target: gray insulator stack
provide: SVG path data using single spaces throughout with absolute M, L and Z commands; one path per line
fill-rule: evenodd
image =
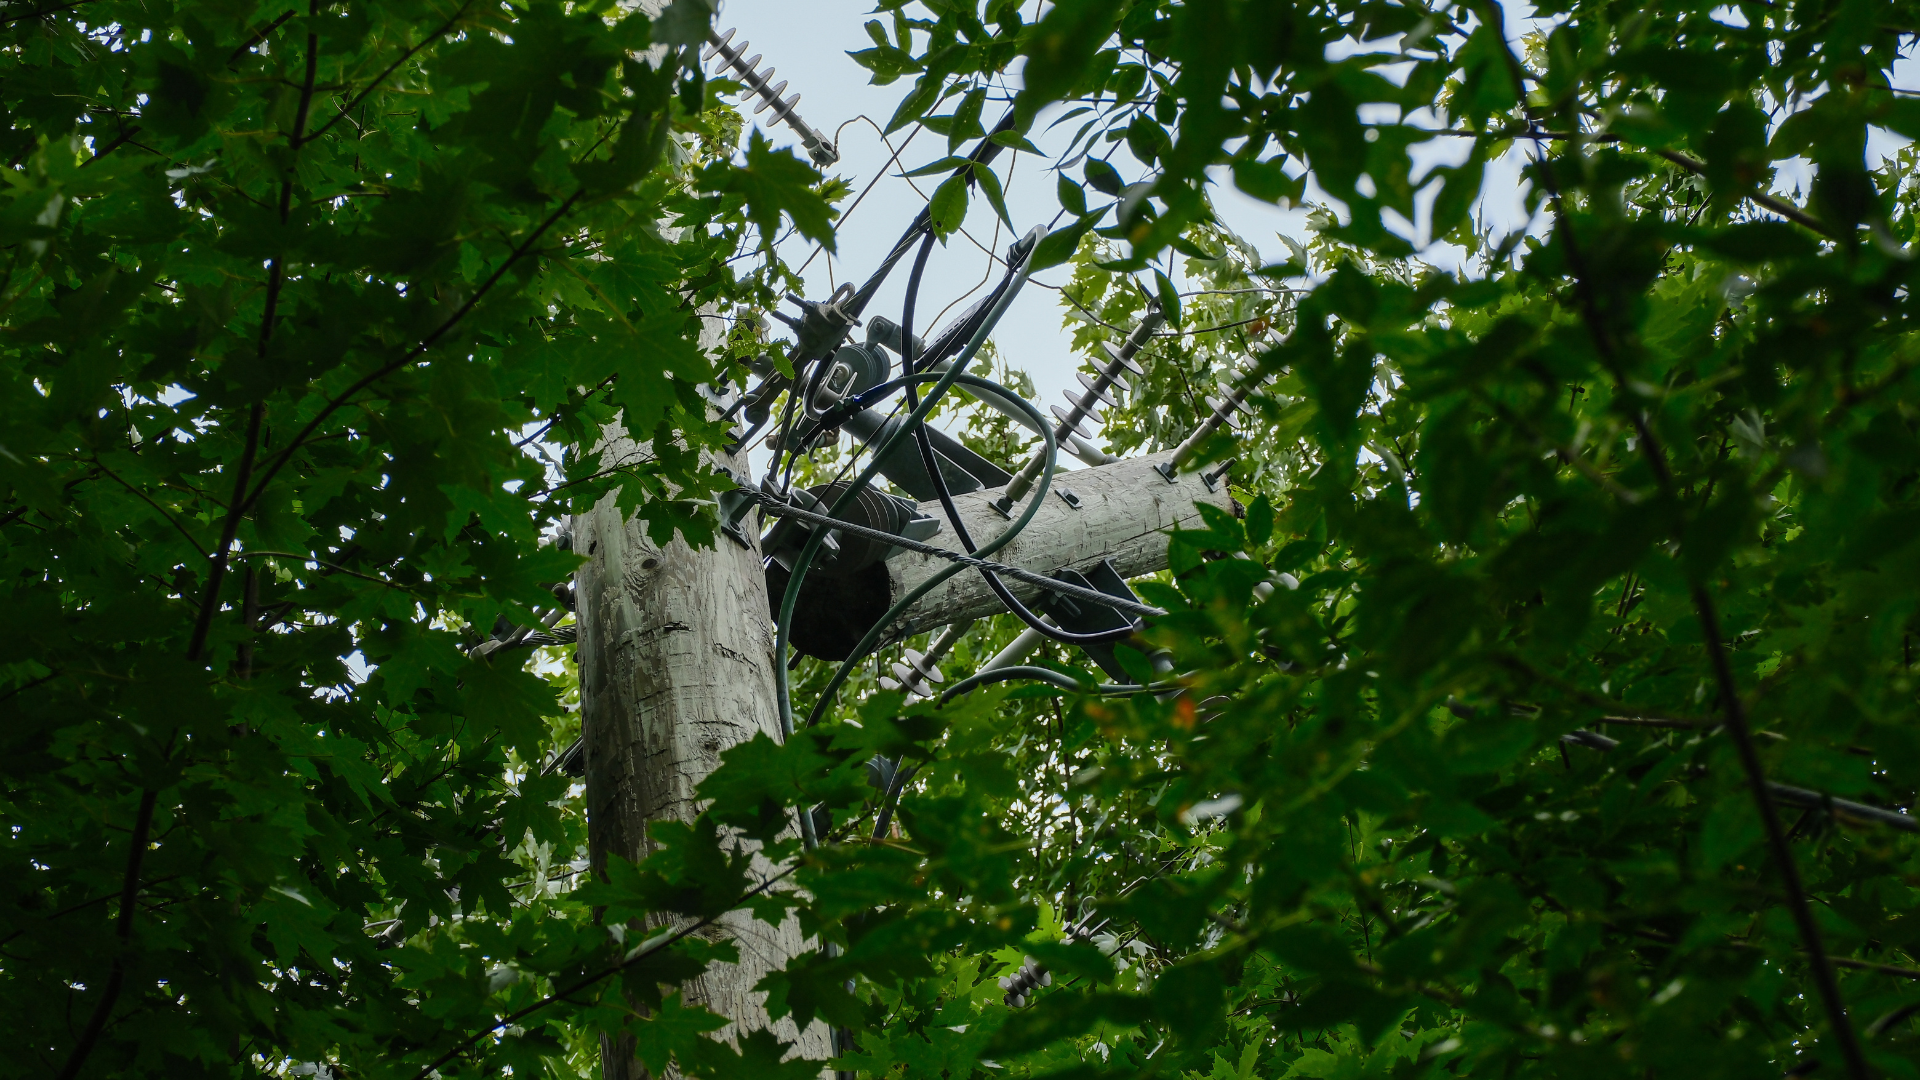
M 1096 375 L 1077 374 L 1083 389 L 1077 396 L 1071 389 L 1063 391 L 1070 407 L 1051 406 L 1051 410 L 1057 422 L 1056 441 L 1061 445 L 1094 452 L 1090 436 L 1081 425 L 1088 418 L 1098 419 L 1101 407 L 1114 405 L 1108 389 L 1129 390 L 1128 376 L 1140 377 L 1144 374 L 1134 358 L 1165 318 L 1158 305 L 1148 307 L 1139 324 L 1122 344 L 1117 347 L 1102 341 L 1108 360 Z M 1038 449 L 1011 481 L 994 505 L 1003 515 L 1010 514 L 1012 506 L 1026 494 L 1044 466 L 1045 454 L 1043 447 Z M 1076 452 L 1084 459 L 1089 455 Z
M 768 68 L 764 73 L 757 70 L 761 55 L 743 56 L 750 43 L 742 42 L 737 48 L 730 43 L 736 30 L 729 30 L 723 35 L 711 30 L 704 58 L 722 57 L 725 67 L 751 91 L 762 99 L 754 114 L 772 109 L 774 116 L 792 129 L 800 138 L 814 164 L 822 169 L 839 161 L 838 149 L 820 133 L 801 119 L 794 109 L 800 99 L 799 93 L 782 101 L 782 96 L 788 84 L 785 80 L 775 84 L 770 81 L 776 69 Z
M 998 979 L 998 985 L 1004 990 L 1003 1003 L 1014 1008 L 1024 1007 L 1030 1002 L 1034 989 L 1052 984 L 1051 972 L 1031 956 L 1026 956 L 1022 966 L 1012 975 Z

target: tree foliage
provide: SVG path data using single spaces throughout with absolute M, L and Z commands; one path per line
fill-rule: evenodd
M 1139 591 L 1168 612 L 1120 657 L 1145 682 L 1164 649 L 1183 693 L 1109 695 L 1024 685 L 911 706 L 859 671 L 820 724 L 730 752 L 697 822 L 658 829 L 658 854 L 571 889 L 584 809 L 545 762 L 574 735 L 555 694 L 490 627 L 532 624 L 574 564 L 550 526 L 613 490 L 656 532 L 711 540 L 701 449 L 722 443 L 699 387 L 735 374 L 700 348 L 702 313 L 766 308 L 784 270 L 735 271 L 781 222 L 827 240 L 834 186 L 739 127 L 693 66 L 708 9 L 680 0 L 655 20 L 596 5 L 161 5 L 100 1 L 5 16 L 9 265 L 0 526 L 16 643 L 6 652 L 4 989 L 18 1044 L 8 1074 L 588 1074 L 601 1032 L 630 1031 L 649 1066 L 708 1076 L 817 1073 L 762 1031 L 728 1042 L 675 988 L 733 948 L 697 933 L 718 912 L 798 913 L 815 946 L 765 983 L 772 1012 L 845 1030 L 841 1068 L 877 1075 L 1288 1077 L 1918 1075 L 1913 802 L 1920 764 L 1910 652 L 1920 560 L 1912 297 L 1915 154 L 1868 159 L 1874 130 L 1920 136 L 1920 110 L 1889 81 L 1917 12 L 1895 3 L 1541 5 L 1539 30 L 1511 41 L 1494 5 L 1062 0 L 1031 21 L 1009 0 L 881 4 L 859 63 L 905 92 L 892 122 L 1029 153 L 1044 123 L 1075 131 L 1054 167 L 1063 215 L 1035 259 L 1064 269 L 1063 316 L 1093 357 L 1157 301 L 1169 320 L 1105 428 L 1117 453 L 1171 447 L 1194 429 L 1216 384 L 1258 385 L 1241 431 L 1209 442 L 1245 510 L 1173 537 L 1171 571 Z M 1327 198 L 1276 262 L 1213 220 L 1211 185 L 1277 204 Z M 1498 235 L 1474 216 L 1490 162 L 1520 161 L 1531 228 Z M 973 627 L 946 666 L 967 671 L 1018 631 L 1005 619 Z M 643 462 L 600 461 L 593 448 L 614 418 L 653 442 Z M 1051 976 L 1015 1006 L 998 984 L 1032 960 Z M 934 196 L 942 233 L 962 227 L 966 181 Z M 977 448 L 1011 457 L 1018 438 L 996 421 L 971 432 Z M 829 673 L 808 663 L 794 674 L 802 716 Z M 904 778 L 891 828 L 874 758 Z M 756 882 L 739 836 L 789 876 Z M 1450 271 L 1417 258 L 1426 240 L 1464 254 Z M 803 851 L 794 814 L 812 813 L 826 842 Z M 1080 656 L 1053 651 L 1044 662 L 1090 683 Z
M 582 905 L 555 906 L 581 829 L 557 809 L 569 779 L 543 766 L 568 721 L 550 681 L 524 670 L 525 648 L 476 649 L 498 625 L 535 624 L 577 562 L 551 535 L 568 512 L 618 488 L 659 533 L 709 534 L 701 499 L 721 484 L 693 452 L 722 438 L 700 389 L 730 372 L 699 345 L 703 321 L 771 298 L 778 271 L 740 275 L 729 259 L 785 213 L 812 234 L 831 218 L 810 168 L 757 142 L 739 166 L 728 161 L 739 120 L 715 104 L 696 62 L 711 11 L 683 0 L 657 20 L 607 4 L 462 2 L 12 4 L 1 17 L 5 176 L 0 546 L 10 621 L 0 693 L 7 825 L 0 902 L 9 1075 L 248 1075 L 319 1063 L 347 1075 L 408 1075 L 509 1012 L 621 959 Z M 552 1009 L 488 1052 L 534 1072 L 571 1046 Z M 616 418 L 654 447 L 646 461 L 600 461 L 596 436 Z

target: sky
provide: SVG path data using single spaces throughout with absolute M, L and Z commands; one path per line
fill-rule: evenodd
M 859 203 L 843 202 L 836 253 L 815 256 L 804 272 L 809 299 L 824 299 L 838 282 L 861 282 L 871 273 L 936 187 L 939 176 L 907 180 L 898 175 L 947 154 L 944 137 L 925 130 L 908 142 L 911 127 L 884 138 L 880 131 L 911 84 L 911 76 L 886 86 L 871 86 L 868 73 L 846 54 L 872 46 L 863 24 L 873 17 L 871 0 L 725 0 L 716 23 L 723 33 L 731 27 L 746 56 L 761 55 L 759 69 L 801 96 L 797 114 L 837 143 L 841 158 L 828 172 L 848 179 Z M 1078 368 L 1058 293 L 1029 285 L 1000 324 L 993 338 L 1004 359 L 1033 377 L 1043 406 L 1059 402 Z M 950 305 L 956 314 L 998 280 L 984 246 L 1002 253 L 1014 237 L 983 199 L 974 198 L 962 235 L 935 249 L 923 284 L 915 330 L 945 324 L 935 315 Z M 1222 222 L 1274 262 L 1287 253 L 1281 234 L 1305 241 L 1309 208 L 1281 209 L 1238 193 L 1229 182 L 1214 187 L 1215 210 Z M 1029 154 L 1004 154 L 996 165 L 1004 180 L 1009 215 L 1021 231 L 1053 221 L 1059 209 L 1047 163 Z M 1527 220 L 1519 147 L 1490 165 L 1477 216 L 1498 235 L 1522 227 L 1538 232 L 1546 222 Z M 1466 140 L 1440 139 L 1415 148 L 1415 180 L 1435 164 L 1450 164 L 1466 151 Z M 867 311 L 898 320 L 908 265 L 903 261 Z M 1057 107 L 1036 122 L 1033 142 L 1053 158 L 1078 124 L 1043 130 L 1065 107 Z M 1505 4 L 1506 33 L 1512 41 L 1546 24 L 1534 18 L 1530 4 Z M 1428 245 L 1420 258 L 1444 269 L 1462 270 L 1464 252 L 1449 245 Z M 1807 170 L 1785 162 L 1774 187 L 1783 194 L 1805 189 Z M 805 157 L 790 129 L 771 122 L 771 111 L 754 118 L 777 146 L 791 145 Z M 791 266 L 808 262 L 815 245 L 795 234 L 780 249 Z M 1905 59 L 1894 70 L 1896 86 L 1920 88 L 1920 62 Z M 1868 150 L 1875 157 L 1896 151 L 1906 140 L 1878 131 Z M 1146 171 L 1122 147 L 1113 162 L 1128 181 Z M 1035 274 L 1034 283 L 1058 286 L 1068 278 L 1066 266 Z M 1005 106 L 989 100 L 983 122 L 991 125 Z M 1417 246 L 1423 243 L 1415 223 L 1406 223 Z M 1307 202 L 1326 197 L 1309 185 Z M 1740 18 L 1728 7 L 1722 21 Z

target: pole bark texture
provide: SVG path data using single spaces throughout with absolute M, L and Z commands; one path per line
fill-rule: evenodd
M 697 550 L 678 537 L 662 547 L 647 539 L 644 521 L 626 521 L 611 495 L 574 522 L 574 549 L 589 558 L 576 575 L 579 662 L 592 869 L 599 874 L 613 856 L 638 861 L 651 851 L 646 825 L 659 820 L 690 820 L 697 812 L 695 787 L 718 765 L 722 752 L 762 732 L 779 739 L 773 670 L 774 637 L 760 553 L 721 535 L 708 550 Z M 751 989 L 766 972 L 781 967 L 804 946 L 795 919 L 775 928 L 735 911 L 706 932 L 735 942 L 741 962 L 716 966 L 683 988 L 684 995 L 732 1021 L 718 1036 L 730 1041 L 757 1028 L 768 1028 L 815 1060 L 829 1056 L 827 1030 L 819 1022 L 797 1034 L 791 1017 L 769 1024 L 764 995 Z M 631 1040 L 603 1038 L 603 1072 L 607 1080 L 635 1080 L 648 1074 L 632 1053 Z M 637 453 L 637 447 L 615 443 L 609 451 Z

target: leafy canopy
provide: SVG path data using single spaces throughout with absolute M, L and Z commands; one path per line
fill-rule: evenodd
M 474 649 L 497 625 L 534 624 L 578 561 L 551 537 L 566 515 L 617 489 L 663 533 L 711 529 L 700 501 L 721 484 L 692 452 L 726 437 L 709 419 L 701 386 L 733 376 L 727 355 L 699 347 L 703 325 L 773 298 L 781 272 L 727 261 L 786 216 L 824 237 L 832 214 L 809 167 L 759 141 L 733 165 L 739 123 L 698 72 L 710 8 L 682 0 L 656 21 L 619 5 L 426 0 L 379 3 L 90 3 L 9 6 L 0 21 L 3 280 L 0 286 L 0 562 L 11 619 L 0 683 L 5 839 L 0 851 L 0 990 L 10 1035 L 4 1076 L 281 1074 L 304 1063 L 354 1075 L 411 1075 L 515 1009 L 600 972 L 623 955 L 582 904 L 556 905 L 583 833 L 546 754 L 572 734 L 553 681 L 525 670 L 526 648 Z M 555 1009 L 476 1051 L 488 1064 L 532 1073 L 593 1051 Z M 601 461 L 596 436 L 617 417 L 657 451 L 640 462 Z
M 818 945 L 766 982 L 772 1012 L 846 1029 L 841 1068 L 885 1076 L 1087 1075 L 1249 1077 L 1916 1075 L 1913 799 L 1920 765 L 1910 653 L 1920 559 L 1912 298 L 1915 152 L 1868 160 L 1873 128 L 1920 136 L 1920 115 L 1889 74 L 1920 13 L 1907 3 L 1541 5 L 1547 28 L 1510 43 L 1495 6 L 1063 0 L 1032 21 L 1010 0 L 882 4 L 858 59 L 881 83 L 910 79 L 891 125 L 980 139 L 995 91 L 1015 90 L 1009 148 L 1055 123 L 1075 131 L 1054 167 L 1064 217 L 1035 258 L 1067 275 L 1065 318 L 1093 357 L 1158 299 L 1170 320 L 1105 429 L 1118 453 L 1176 445 L 1218 381 L 1261 380 L 1240 434 L 1214 440 L 1246 512 L 1174 538 L 1172 572 L 1139 591 L 1169 611 L 1139 645 L 1168 651 L 1187 693 L 1106 699 L 1026 686 L 911 707 L 856 675 L 831 718 L 785 744 L 747 743 L 705 783 L 709 815 L 659 832 L 660 853 L 569 893 L 583 809 L 541 762 L 573 736 L 549 683 L 504 648 L 462 655 L 499 617 L 526 625 L 573 562 L 542 530 L 613 488 L 659 533 L 707 534 L 697 448 L 721 441 L 696 387 L 731 373 L 698 347 L 702 305 L 768 306 L 780 268 L 737 278 L 731 259 L 786 218 L 818 239 L 831 215 L 805 168 L 738 131 L 691 64 L 707 9 L 681 0 L 658 21 L 593 5 L 167 6 L 97 1 L 6 22 L 8 232 L 2 541 L 9 590 L 3 987 L 19 1046 L 7 1073 L 246 1075 L 318 1064 L 345 1075 L 591 1074 L 600 1032 L 631 1031 L 644 1061 L 705 1076 L 815 1073 L 762 1031 L 731 1043 L 674 989 L 733 948 L 691 932 L 639 941 L 593 917 L 797 911 Z M 1310 175 L 1330 200 L 1277 263 L 1211 221 L 1209 184 L 1297 205 Z M 1490 162 L 1521 164 L 1533 228 L 1497 236 L 1474 219 Z M 880 841 L 864 761 L 917 769 Z M 624 465 L 593 456 L 598 428 L 619 414 L 655 455 Z M 758 835 L 792 876 L 756 885 L 726 830 Z M 1016 633 L 1001 621 L 973 628 L 947 665 L 965 671 Z M 1018 1009 L 996 984 L 1033 957 L 1053 978 Z M 785 823 L 812 806 L 831 841 L 801 861 Z M 1426 239 L 1465 251 L 1458 273 L 1416 259 Z M 969 437 L 1011 462 L 1018 437 L 987 423 Z M 965 184 L 936 207 L 943 229 L 963 227 Z

